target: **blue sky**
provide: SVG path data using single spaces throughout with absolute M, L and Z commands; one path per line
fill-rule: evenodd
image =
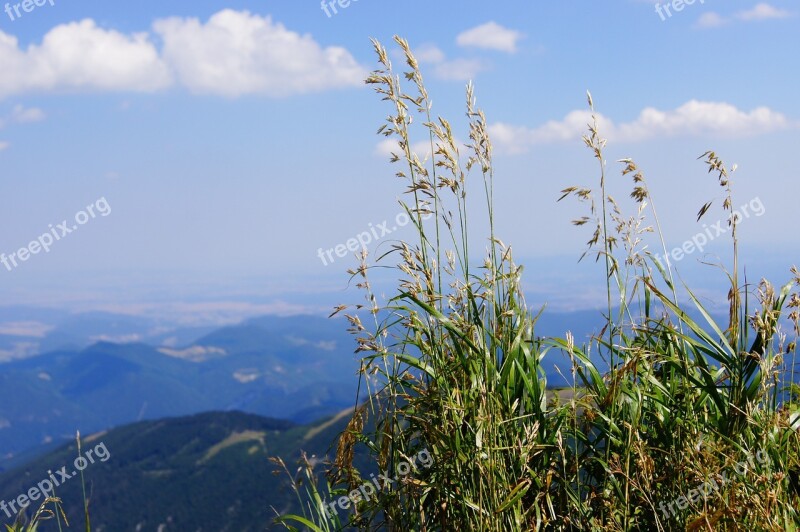
M 800 6 L 791 2 L 699 0 L 665 16 L 666 2 L 631 0 L 596 2 L 355 1 L 328 17 L 318 1 L 131 2 L 49 1 L 28 11 L 0 13 L 0 252 L 10 255 L 103 198 L 109 209 L 11 269 L 0 265 L 0 294 L 5 304 L 31 303 L 120 310 L 138 303 L 240 304 L 249 312 L 315 308 L 343 294 L 350 257 L 324 265 L 317 254 L 397 216 L 401 189 L 376 130 L 390 110 L 362 81 L 376 63 L 369 37 L 381 39 L 401 66 L 391 35 L 405 36 L 419 56 L 437 114 L 450 118 L 460 139 L 468 138 L 463 118 L 465 83 L 473 80 L 495 144 L 497 232 L 527 267 L 525 281 L 535 299 L 569 307 L 594 305 L 603 291 L 602 273 L 590 263 L 575 264 L 590 234 L 569 224 L 582 208 L 555 201 L 563 187 L 597 184 L 597 165 L 580 140 L 587 119 L 586 90 L 591 90 L 609 144 L 607 156 L 614 194 L 626 197 L 630 181 L 620 178 L 617 159 L 633 156 L 650 180 L 669 247 L 679 246 L 703 229 L 695 214 L 707 200 L 717 199 L 708 221 L 721 220 L 721 191 L 697 157 L 709 148 L 736 165 L 734 203 L 764 206 L 741 225 L 744 254 L 753 276 L 768 275 L 781 282 L 796 258 L 800 235 L 794 225 L 799 186 L 794 158 L 800 136 L 799 76 Z M 704 288 L 717 273 L 698 264 L 700 252 L 680 261 L 679 270 Z M 705 251 L 722 253 L 721 237 Z M 412 236 L 401 228 L 391 236 Z

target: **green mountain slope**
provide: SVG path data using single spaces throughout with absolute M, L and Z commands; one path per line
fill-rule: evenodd
M 91 451 L 94 461 L 84 469 L 93 530 L 110 532 L 141 530 L 182 531 L 254 531 L 269 529 L 277 512 L 297 511 L 297 501 L 289 488 L 287 476 L 274 474 L 276 467 L 268 458 L 274 456 L 282 457 L 291 471 L 303 449 L 310 456 L 324 457 L 347 421 L 347 416 L 313 425 L 298 426 L 291 423 L 238 412 L 210 412 L 191 416 L 136 423 L 87 437 L 83 442 L 82 456 Z M 11 502 L 65 465 L 67 474 L 73 473 L 78 452 L 74 443 L 32 461 L 23 467 L 0 474 L 0 501 Z M 76 475 L 66 480 L 59 474 L 54 475 L 62 484 L 56 488 L 56 495 L 61 498 L 72 529 L 82 529 L 82 501 L 80 477 Z M 56 521 L 48 521 L 39 529 L 43 532 L 57 530 Z M 11 522 L 1 510 L 0 521 Z

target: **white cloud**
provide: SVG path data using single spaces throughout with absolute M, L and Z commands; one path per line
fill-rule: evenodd
M 164 42 L 163 57 L 174 69 L 180 82 L 194 92 L 236 96 L 247 94 L 262 94 L 275 97 L 319 91 L 333 88 L 362 85 L 366 72 L 346 49 L 334 46 L 323 48 L 309 34 L 301 35 L 266 17 L 225 9 L 215 14 L 204 24 L 194 18 L 169 18 L 156 21 L 153 26 Z
M 403 151 L 400 147 L 399 142 L 393 137 L 389 138 L 385 138 L 378 143 L 375 149 L 375 154 L 379 156 L 388 157 L 393 153 L 394 153 L 401 157 L 403 156 Z M 431 156 L 430 141 L 419 141 L 411 144 L 411 150 L 422 160 L 429 159 Z
M 45 112 L 38 108 L 27 108 L 20 104 L 13 106 L 13 108 L 10 115 L 6 118 L 0 118 L 0 130 L 10 123 L 18 123 L 16 124 L 35 122 L 43 120 L 46 118 Z M 10 143 L 5 141 L 0 141 L 0 151 L 7 149 L 10 145 Z
M 521 39 L 524 35 L 517 31 L 506 28 L 493 21 L 487 23 L 465 31 L 458 35 L 456 41 L 458 45 L 466 47 L 474 47 L 513 53 L 517 51 L 517 41 Z
M 767 3 L 757 3 L 752 9 L 737 12 L 730 18 L 725 17 L 715 12 L 709 12 L 702 14 L 696 23 L 696 27 L 703 28 L 716 28 L 727 24 L 735 19 L 744 22 L 748 22 L 787 18 L 793 16 L 791 12 L 777 8 Z
M 390 157 L 392 152 L 402 158 L 404 153 L 395 136 L 382 139 L 376 146 L 374 152 L 375 156 Z M 430 140 L 420 140 L 411 144 L 411 151 L 416 154 L 419 159 L 424 162 L 430 161 L 432 152 Z M 462 152 L 466 144 L 456 136 L 454 139 L 456 147 Z M 438 142 L 434 139 L 434 150 Z
M 0 118 L 0 128 L 2 128 L 9 123 L 27 123 L 40 121 L 45 119 L 46 115 L 40 108 L 26 108 L 22 105 L 18 103 L 12 110 L 11 114 L 6 118 Z
M 12 121 L 18 123 L 28 123 L 41 121 L 45 119 L 46 117 L 45 113 L 39 108 L 26 108 L 22 105 L 18 104 L 13 108 L 11 118 Z
M 785 116 L 766 107 L 758 107 L 747 113 L 730 104 L 692 100 L 672 111 L 660 111 L 654 108 L 645 108 L 635 122 L 621 125 L 618 129 L 620 139 L 630 141 L 642 140 L 656 136 L 697 135 L 707 134 L 725 136 L 744 136 L 757 135 L 790 127 L 790 122 Z
M 445 61 L 446 57 L 443 51 L 433 44 L 423 44 L 414 48 L 413 53 L 419 63 L 440 63 Z
M 696 24 L 696 27 L 703 28 L 713 28 L 722 26 L 728 23 L 729 21 L 716 12 L 707 12 L 700 16 Z
M 451 60 L 447 60 L 443 51 L 434 45 L 430 44 L 425 44 L 413 49 L 414 55 L 420 64 L 430 64 L 434 66 L 433 71 L 435 76 L 440 79 L 451 81 L 467 81 L 472 80 L 482 71 L 486 70 L 487 66 L 484 62 L 478 59 L 459 58 Z
M 735 16 L 739 19 L 745 21 L 751 21 L 787 18 L 793 15 L 788 11 L 777 8 L 767 3 L 759 3 L 751 9 L 738 12 Z
M 468 81 L 474 79 L 479 72 L 483 71 L 487 68 L 482 61 L 475 59 L 461 58 L 443 62 L 435 66 L 435 73 L 438 78 L 446 80 L 461 81 Z
M 489 134 L 493 144 L 503 151 L 514 154 L 526 152 L 531 146 L 544 143 L 572 141 L 580 139 L 587 129 L 587 125 L 591 119 L 591 113 L 587 111 L 576 111 L 569 112 L 562 121 L 550 121 L 536 128 L 531 128 L 502 123 L 497 123 L 489 125 Z
M 660 137 L 673 137 L 682 135 L 745 136 L 762 134 L 798 126 L 781 114 L 764 107 L 759 107 L 749 112 L 742 111 L 727 103 L 707 102 L 692 100 L 673 110 L 663 111 L 650 107 L 644 109 L 634 121 L 618 124 L 598 113 L 599 128 L 602 136 L 617 142 L 638 142 Z M 494 144 L 500 149 L 508 153 L 522 153 L 539 144 L 580 140 L 587 131 L 587 125 L 591 120 L 591 112 L 581 110 L 569 112 L 561 121 L 551 121 L 535 128 L 499 123 L 490 125 L 489 132 Z
M 266 17 L 225 9 L 213 15 L 204 23 L 195 18 L 173 18 L 155 20 L 152 32 L 125 34 L 115 30 L 101 28 L 91 19 L 56 26 L 43 37 L 41 43 L 21 48 L 17 37 L 0 31 L 0 98 L 32 91 L 117 91 L 150 92 L 162 90 L 180 83 L 192 91 L 229 96 L 260 94 L 274 97 L 351 86 L 361 86 L 367 72 L 345 48 L 335 46 L 321 47 L 309 34 L 301 35 Z M 156 48 L 157 36 L 163 41 L 163 49 Z
M 30 45 L 26 50 L 20 49 L 17 38 L 0 31 L 0 71 L 4 72 L 0 80 L 0 97 L 31 91 L 64 90 L 116 90 L 153 91 L 170 85 L 170 78 L 167 67 L 160 59 L 157 51 L 145 32 L 126 35 L 116 31 L 99 28 L 90 18 L 82 21 L 56 26 L 45 35 L 40 45 Z

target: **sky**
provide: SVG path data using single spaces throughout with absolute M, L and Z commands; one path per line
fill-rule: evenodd
M 362 81 L 378 64 L 369 38 L 381 40 L 399 70 L 403 65 L 392 35 L 406 37 L 417 55 L 436 113 L 452 121 L 457 139 L 469 138 L 464 116 L 465 85 L 472 80 L 479 106 L 485 111 L 494 148 L 496 232 L 526 267 L 524 281 L 532 300 L 565 309 L 591 307 L 604 300 L 603 272 L 590 260 L 577 263 L 592 229 L 570 224 L 586 210 L 575 202 L 556 202 L 562 189 L 573 185 L 597 187 L 600 169 L 581 139 L 590 118 L 586 94 L 590 90 L 606 145 L 609 190 L 622 200 L 631 189 L 616 160 L 631 157 L 647 175 L 669 251 L 703 233 L 714 236 L 706 246 L 674 261 L 680 273 L 711 297 L 720 272 L 699 262 L 729 249 L 729 236 L 710 232 L 725 215 L 720 208 L 724 193 L 698 156 L 711 149 L 737 170 L 733 178 L 735 208 L 748 206 L 741 224 L 742 252 L 751 278 L 788 279 L 788 267 L 798 263 L 797 199 L 800 187 L 795 159 L 800 133 L 800 4 L 788 1 L 707 0 L 662 2 L 634 0 L 527 2 L 345 0 L 341 3 L 304 0 L 125 2 L 31 0 L 0 5 L 0 184 L 0 295 L 3 305 L 30 304 L 114 310 L 170 305 L 184 313 L 189 306 L 227 305 L 247 313 L 317 311 L 341 298 L 349 299 L 346 271 L 355 259 L 324 253 L 375 227 L 390 231 L 384 240 L 414 236 L 398 217 L 404 185 L 388 161 L 389 145 L 375 133 L 392 109 Z M 695 221 L 699 208 L 712 199 L 715 203 L 702 222 Z

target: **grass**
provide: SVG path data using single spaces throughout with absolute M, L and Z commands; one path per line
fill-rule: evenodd
M 349 428 L 339 437 L 337 457 L 322 476 L 314 463 L 302 463 L 307 481 L 293 484 L 306 513 L 278 519 L 290 530 L 299 524 L 313 530 L 371 529 L 406 530 L 796 530 L 800 521 L 800 406 L 793 372 L 785 382 L 786 369 L 794 367 L 799 330 L 800 272 L 792 267 L 789 281 L 777 287 L 763 279 L 756 287 L 740 281 L 738 219 L 729 219 L 733 260 L 731 270 L 721 269 L 729 285 L 727 322 L 718 324 L 688 286 L 679 287 L 670 265 L 661 265 L 649 250 L 650 232 L 667 255 L 658 216 L 644 174 L 632 159 L 618 161 L 620 175 L 632 180 L 628 217 L 623 206 L 607 193 L 608 168 L 603 154 L 606 143 L 595 119 L 587 127 L 584 144 L 598 163 L 599 183 L 595 190 L 581 185 L 564 188 L 560 201 L 573 197 L 587 206 L 587 214 L 572 223 L 591 232 L 584 256 L 596 258 L 606 273 L 605 327 L 591 341 L 579 346 L 568 331 L 563 338 L 541 338 L 534 335 L 540 310 L 527 308 L 521 288 L 522 269 L 494 230 L 492 147 L 484 114 L 477 108 L 471 84 L 467 89 L 468 146 L 458 145 L 450 121 L 431 115 L 431 103 L 417 62 L 406 40 L 394 38 L 405 55 L 405 71 L 396 73 L 382 44 L 373 42 L 380 67 L 366 80 L 392 110 L 378 132 L 399 142 L 391 158 L 406 186 L 403 206 L 416 227 L 416 241 L 398 243 L 371 263 L 366 251 L 352 273 L 367 300 L 345 314 L 363 359 L 360 381 L 369 390 L 369 401 L 355 406 Z M 345 515 L 331 516 L 322 510 L 323 503 L 351 493 L 370 478 L 353 464 L 356 453 L 368 453 L 374 471 L 391 471 L 424 448 L 431 453 L 433 465 L 358 502 Z M 548 392 L 543 363 L 547 357 L 569 356 L 573 388 L 556 396 Z M 706 152 L 699 159 L 723 189 L 723 213 L 732 214 L 732 172 L 715 152 Z M 486 257 L 473 265 L 470 234 L 476 230 L 467 214 L 483 204 L 488 214 Z M 370 271 L 387 265 L 401 274 L 397 291 L 386 301 L 371 290 Z M 420 129 L 428 141 L 433 158 L 423 161 L 410 148 Z M 603 375 L 594 363 L 600 356 L 611 368 Z M 714 206 L 700 205 L 699 220 Z
M 62 532 L 65 528 L 69 526 L 66 515 L 63 510 L 61 499 L 56 496 L 55 489 L 50 496 L 46 496 L 37 510 L 28 523 L 25 513 L 27 507 L 22 509 L 16 517 L 14 523 L 5 526 L 7 532 L 37 532 L 42 523 L 55 518 L 58 531 Z M 85 532 L 91 532 L 91 527 L 89 513 L 89 500 L 86 493 L 83 471 L 81 469 L 80 473 L 81 485 L 81 489 L 83 497 L 84 529 Z M 76 433 L 77 456 L 82 458 L 80 432 Z

